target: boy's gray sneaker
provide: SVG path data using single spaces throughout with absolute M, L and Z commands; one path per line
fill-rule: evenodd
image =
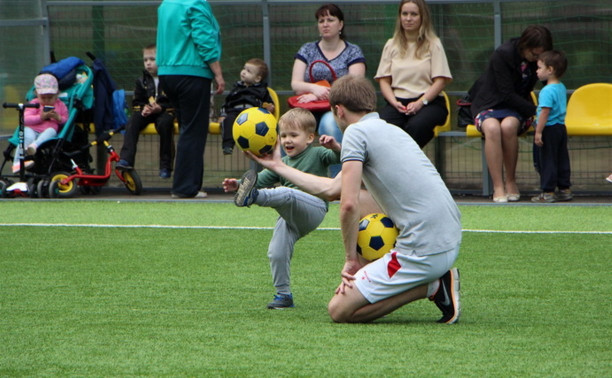
M 563 190 L 559 190 L 555 195 L 556 202 L 557 201 L 569 201 L 573 199 L 573 195 L 570 189 L 561 189 Z
M 290 308 L 294 307 L 293 298 L 292 299 L 292 294 L 284 294 L 278 293 L 274 296 L 274 300 L 272 302 L 268 303 L 267 308 L 270 309 L 279 309 Z
M 234 200 L 235 205 L 239 207 L 248 207 L 254 202 L 257 197 L 258 192 L 255 187 L 257 183 L 257 173 L 252 169 L 245 172 L 242 177 L 240 185 L 235 195 Z
M 531 198 L 531 201 L 537 203 L 552 203 L 556 202 L 556 198 L 554 193 L 550 192 L 543 192 L 538 195 Z

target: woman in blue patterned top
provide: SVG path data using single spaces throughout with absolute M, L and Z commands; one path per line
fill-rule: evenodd
M 315 13 L 315 17 L 318 21 L 318 29 L 321 39 L 317 41 L 304 44 L 296 54 L 292 74 L 291 86 L 297 95 L 301 95 L 300 102 L 308 102 L 328 99 L 329 88 L 312 83 L 310 79 L 309 68 L 312 63 L 317 60 L 322 60 L 329 64 L 335 72 L 337 78 L 347 75 L 365 76 L 366 67 L 365 58 L 360 47 L 345 40 L 344 25 L 344 15 L 338 6 L 334 4 L 324 4 Z M 339 143 L 342 135 L 332 116 L 331 111 L 324 114 L 314 114 L 319 120 L 319 133 L 334 136 Z M 332 83 L 334 79 L 328 67 L 323 64 L 315 64 L 312 71 L 314 82 L 325 80 Z

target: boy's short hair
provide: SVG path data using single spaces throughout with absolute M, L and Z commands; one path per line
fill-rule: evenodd
M 246 63 L 251 64 L 257 67 L 258 69 L 258 73 L 261 78 L 261 82 L 265 82 L 268 76 L 268 67 L 265 61 L 261 59 L 257 58 L 251 58 L 253 59 L 249 59 Z
M 284 127 L 299 129 L 307 133 L 312 134 L 316 133 L 316 120 L 313 114 L 308 110 L 301 108 L 294 108 L 289 110 L 281 116 L 278 122 L 279 128 Z
M 565 55 L 562 51 L 554 50 L 550 50 L 544 52 L 538 56 L 538 60 L 542 61 L 546 67 L 553 67 L 555 77 L 560 78 L 565 72 L 567 68 L 568 64 L 567 59 Z
M 329 95 L 330 106 L 334 107 L 337 105 L 343 105 L 348 111 L 359 113 L 364 112 L 369 113 L 375 111 L 376 107 L 376 92 L 371 82 L 367 78 L 355 76 L 349 74 L 338 79 L 333 83 Z
M 143 50 L 149 50 L 156 49 L 156 43 L 152 43 L 148 45 L 143 48 Z

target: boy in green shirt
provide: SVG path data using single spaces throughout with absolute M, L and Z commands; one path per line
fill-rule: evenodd
M 274 283 L 277 293 L 267 307 L 271 309 L 280 309 L 294 306 L 290 283 L 290 262 L 296 241 L 311 232 L 319 226 L 328 210 L 328 202 L 300 190 L 294 184 L 270 170 L 265 169 L 257 174 L 254 170 L 247 171 L 240 181 L 235 179 L 224 179 L 223 186 L 226 192 L 236 191 L 235 204 L 240 207 L 249 206 L 254 203 L 260 206 L 273 207 L 279 215 L 268 250 L 268 255 Z M 331 136 L 322 136 L 320 140 L 322 146 L 311 146 L 315 138 L 316 121 L 313 115 L 307 109 L 295 108 L 285 113 L 279 120 L 279 140 L 286 154 L 283 158 L 284 163 L 301 171 L 321 176 L 328 176 L 328 166 L 339 163 L 340 144 Z M 272 187 L 276 184 L 281 184 L 277 187 Z

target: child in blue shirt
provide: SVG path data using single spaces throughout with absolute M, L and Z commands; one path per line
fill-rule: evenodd
M 534 156 L 536 160 L 536 168 L 540 175 L 540 184 L 542 193 L 532 198 L 532 202 L 544 202 L 549 203 L 559 201 L 570 201 L 573 197 L 570 187 L 570 163 L 567 145 L 567 132 L 565 121 L 567 102 L 566 87 L 560 82 L 560 78 L 564 73 L 567 67 L 567 59 L 563 52 L 552 50 L 539 54 L 537 64 L 537 75 L 540 81 L 546 81 L 546 85 L 540 92 L 538 100 L 537 119 L 534 140 Z

